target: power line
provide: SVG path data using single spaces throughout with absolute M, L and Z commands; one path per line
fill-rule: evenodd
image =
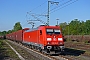
M 43 18 L 39 16 L 43 16 L 47 17 L 48 16 L 47 13 L 48 7 L 45 11 L 42 11 L 44 12 L 40 14 L 42 15 L 38 15 L 38 17 Z M 55 0 L 50 2 L 52 2 L 52 5 L 49 6 L 52 7 L 54 3 L 53 2 L 57 0 Z M 63 2 L 65 0 L 62 0 L 58 2 Z M 46 13 L 45 15 L 42 14 Z
M 41 4 L 30 11 L 28 12 L 31 12 L 35 10 L 46 3 L 48 1 L 46 1 Z M 27 19 L 27 15 L 26 13 L 26 17 Z
M 33 10 L 35 10 L 46 3 L 47 1 L 44 2 L 30 11 L 28 12 L 32 12 Z M 26 14 L 26 18 L 28 18 L 28 15 Z M 38 16 L 41 16 L 41 15 L 38 15 Z M 34 14 L 33 12 L 32 14 Z M 30 14 L 29 14 L 30 15 Z M 43 16 L 43 15 L 42 15 Z M 30 19 L 30 18 L 29 18 Z M 26 20 L 27 20 L 27 19 Z
M 74 2 L 73 0 L 70 0 L 61 4 L 58 7 L 56 7 L 48 11 L 50 12 L 50 14 L 56 12 L 58 10 L 68 6 L 68 5 L 71 5 L 72 3 L 74 3 L 79 0 L 75 0 Z M 34 15 L 32 15 L 31 13 L 29 15 L 30 15 L 36 19 L 38 20 L 41 20 L 42 17 L 41 18 L 39 18 Z M 35 9 L 39 7 L 44 4 L 42 4 L 37 7 Z M 62 5 L 63 7 L 61 7 Z M 39 14 L 38 16 L 40 16 Z M 45 3 L 46 1 L 44 2 Z M 70 1 L 73 1 L 73 2 Z M 59 8 L 59 9 L 56 8 Z M 63 1 L 63 0 L 62 0 Z M 71 3 L 70 2 L 71 2 Z M 69 4 L 68 3 L 69 3 Z M 61 7 L 61 8 L 60 7 Z M 34 10 L 34 9 L 33 10 Z M 30 11 L 31 12 L 31 11 Z M 41 14 L 42 15 L 42 14 Z
M 45 1 L 45 2 L 35 8 L 30 11 L 30 12 L 35 9 L 46 3 L 48 1 Z M 41 16 L 46 16 L 48 15 L 43 15 L 46 10 L 47 12 L 47 8 L 42 14 L 38 15 L 38 17 Z M 52 7 L 54 5 L 52 4 L 50 7 Z M 60 2 L 64 1 L 65 0 L 61 0 Z M 55 1 L 56 1 L 57 0 L 55 0 Z M 27 16 L 27 15 L 26 14 L 26 16 Z
M 64 5 L 73 0 L 70 0 L 60 5 L 59 6 L 52 9 L 47 12 L 49 12 L 53 11 L 53 10 L 58 8 L 59 7 Z M 60 0 L 62 1 L 58 1 L 61 2 L 65 0 Z M 53 3 L 53 1 L 50 2 Z M 49 6 L 52 7 L 52 6 L 53 5 Z M 44 13 L 46 10 L 43 12 Z M 56 1 L 57 0 L 55 0 L 55 1 Z M 48 8 L 49 8 L 49 7 L 48 6 Z M 42 17 L 41 16 L 41 18 L 42 18 Z
M 47 12 L 47 10 L 49 9 L 47 9 L 43 11 L 44 12 L 40 14 L 48 13 Z M 58 2 L 60 2 L 60 3 L 64 1 L 65 0 L 62 0 Z M 50 7 L 52 7 L 54 5 L 52 4 Z M 57 0 L 53 0 L 55 1 Z
M 59 7 L 64 5 L 72 1 L 73 0 L 70 0 L 66 2 L 50 10 L 51 11 L 52 11 L 58 8 Z
M 53 13 L 58 10 L 68 6 L 68 5 L 71 5 L 73 3 L 79 0 L 75 0 L 75 1 L 71 2 L 72 0 L 70 0 L 60 5 L 52 10 L 48 11 L 52 13 Z M 67 4 L 68 2 L 69 4 Z M 63 5 L 65 5 L 64 7 Z M 62 5 L 63 7 L 61 7 Z M 59 7 L 61 7 L 60 9 Z M 56 8 L 59 8 L 59 9 Z M 57 9 L 57 10 L 54 9 Z M 71 3 L 70 2 L 71 2 Z M 53 11 L 54 10 L 54 11 Z M 52 11 L 52 12 L 51 11 Z
M 46 1 L 44 2 L 35 8 L 31 10 L 31 11 L 35 10 L 46 3 L 48 1 Z
M 28 20 L 31 21 L 39 21 L 44 24 L 47 25 L 47 23 L 43 21 L 34 15 L 33 15 L 28 12 L 27 14 L 28 14 L 35 18 L 36 19 L 38 20 Z
M 35 10 L 46 3 L 48 1 L 46 1 L 44 2 L 30 11 L 31 13 L 34 9 Z M 28 15 L 27 16 L 28 12 L 27 11 L 26 17 L 25 15 L 27 21 Z M 38 18 L 33 15 L 34 18 L 38 19 L 40 18 Z M 25 23 L 24 23 L 23 26 L 27 24 Z M 37 16 L 41 16 L 43 15 L 39 15 Z M 44 23 L 43 20 L 42 22 Z M 32 14 L 34 14 L 33 12 Z M 29 13 L 29 15 L 30 15 L 30 14 Z M 29 17 L 29 19 L 30 19 L 30 18 Z M 40 21 L 41 21 L 41 20 L 40 19 Z M 31 24 L 31 23 L 30 22 L 30 24 Z
M 53 13 L 56 12 L 56 11 L 66 7 L 78 1 L 79 0 L 76 0 L 72 2 L 71 3 L 64 6 L 58 9 L 51 12 L 49 13 Z

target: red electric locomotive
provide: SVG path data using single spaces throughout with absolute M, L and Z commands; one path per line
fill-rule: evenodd
M 23 33 L 23 43 L 29 44 L 29 45 L 34 47 L 40 50 L 40 51 L 44 51 L 48 53 L 51 53 L 53 50 L 56 54 L 57 51 L 63 51 L 64 47 L 64 43 L 62 34 L 59 26 L 40 26 L 37 28 L 28 30 L 24 32 Z

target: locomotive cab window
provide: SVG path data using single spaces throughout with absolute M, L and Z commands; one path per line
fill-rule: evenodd
M 53 29 L 46 29 L 46 33 L 49 34 L 53 34 Z
M 40 30 L 40 35 L 42 35 L 42 30 Z
M 54 29 L 54 33 L 56 34 L 60 34 L 60 30 L 58 29 Z
M 60 34 L 60 30 L 58 29 L 46 29 L 46 33 L 49 34 Z

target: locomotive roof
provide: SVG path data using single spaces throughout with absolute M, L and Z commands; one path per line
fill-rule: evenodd
M 28 28 L 30 29 L 25 31 L 27 32 L 37 30 L 41 27 L 47 27 L 47 25 L 41 25 L 36 28 Z M 54 26 L 48 26 L 51 27 L 56 27 Z
M 38 28 L 34 28 L 32 29 L 31 27 L 30 29 L 25 32 L 27 32 L 35 30 L 39 29 Z

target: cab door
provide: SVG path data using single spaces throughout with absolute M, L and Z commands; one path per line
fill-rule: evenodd
M 42 30 L 38 31 L 40 32 L 39 37 L 39 43 L 41 44 L 45 43 L 43 41 L 43 37 Z

